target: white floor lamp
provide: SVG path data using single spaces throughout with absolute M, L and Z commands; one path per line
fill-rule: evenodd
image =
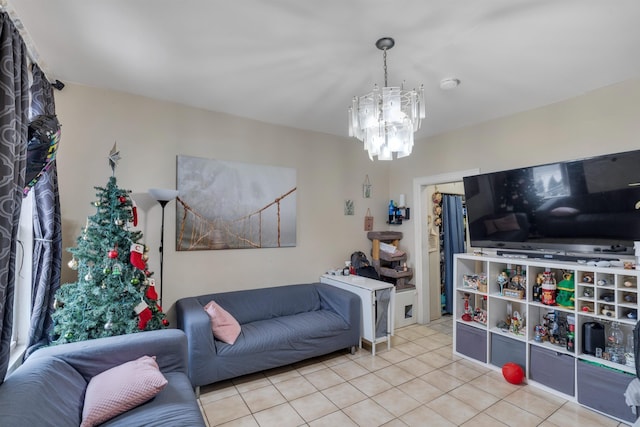
M 165 207 L 169 202 L 177 197 L 179 193 L 177 190 L 152 188 L 148 190 L 149 194 L 161 205 L 162 211 L 161 236 L 159 252 L 160 252 L 160 283 L 159 302 L 162 306 L 163 284 L 163 267 L 164 229 Z

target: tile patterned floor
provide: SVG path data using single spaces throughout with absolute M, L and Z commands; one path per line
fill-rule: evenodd
M 340 352 L 285 367 L 247 376 L 201 388 L 200 405 L 209 426 L 242 427 L 290 427 L 305 426 L 314 427 L 437 426 L 494 427 L 503 426 L 526 427 L 531 426 L 554 427 L 617 427 L 626 425 L 528 385 L 515 386 L 506 382 L 500 373 L 452 355 L 452 320 L 449 316 L 427 325 L 412 325 L 396 330 L 390 351 L 384 344 L 379 345 L 375 357 L 366 349 L 361 349 L 354 355 Z

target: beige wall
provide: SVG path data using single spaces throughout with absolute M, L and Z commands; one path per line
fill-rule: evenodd
M 182 252 L 175 252 L 175 202 L 170 203 L 165 210 L 164 305 L 168 310 L 179 297 L 206 293 L 314 281 L 327 269 L 341 267 L 355 250 L 370 251 L 370 244 L 363 229 L 364 213 L 369 206 L 374 214 L 374 227 L 383 228 L 388 194 L 388 163 L 372 163 L 355 140 L 277 126 L 116 92 L 69 84 L 63 90 L 55 93 L 57 112 L 62 124 L 62 136 L 58 156 L 58 161 L 63 228 L 63 248 L 73 246 L 87 217 L 94 214 L 95 186 L 104 186 L 111 173 L 107 159 L 109 151 L 116 140 L 122 157 L 116 172 L 119 186 L 132 190 L 138 202 L 140 221 L 138 228 L 144 233 L 144 240 L 150 248 L 150 267 L 159 279 L 159 249 L 161 208 L 145 194 L 150 187 L 176 188 L 176 156 L 180 154 L 216 159 L 295 168 L 297 172 L 297 244 L 295 248 Z M 71 256 L 66 252 L 63 259 L 63 283 L 75 280 L 75 273 L 66 266 Z M 373 199 L 362 198 L 362 186 L 367 173 L 373 186 Z M 344 216 L 344 199 L 355 199 L 355 216 Z
M 58 158 L 65 247 L 73 246 L 88 215 L 95 213 L 90 203 L 95 197 L 93 186 L 105 184 L 110 173 L 106 159 L 113 142 L 117 141 L 123 158 L 116 172 L 120 186 L 139 194 L 142 201 L 140 228 L 151 251 L 150 267 L 157 272 L 161 207 L 143 199 L 147 189 L 153 187 L 175 188 L 175 164 L 177 154 L 296 168 L 298 181 L 297 244 L 296 248 L 278 249 L 175 252 L 175 210 L 173 202 L 166 209 L 164 288 L 165 308 L 182 296 L 315 280 L 326 269 L 340 266 L 355 249 L 369 253 L 370 244 L 363 229 L 363 216 L 368 206 L 374 213 L 376 230 L 387 229 L 384 218 L 388 201 L 404 193 L 412 210 L 412 219 L 392 229 L 405 233 L 400 246 L 409 252 L 409 265 L 414 266 L 416 224 L 419 212 L 412 197 L 414 179 L 477 168 L 484 172 L 640 148 L 640 81 L 634 80 L 595 91 L 567 101 L 418 141 L 411 157 L 390 162 L 372 163 L 355 140 L 277 126 L 116 92 L 68 84 L 62 92 L 56 92 L 57 110 L 63 129 Z M 361 187 L 367 173 L 373 185 L 373 199 L 363 199 Z M 355 199 L 356 216 L 343 216 L 343 201 L 348 198 Z M 63 281 L 74 280 L 74 274 L 65 266 L 70 256 L 65 253 Z
M 390 194 L 407 193 L 407 205 L 413 207 L 417 203 L 412 199 L 414 179 L 479 168 L 481 172 L 485 172 L 573 159 L 608 153 L 640 149 L 640 80 L 632 80 L 594 91 L 578 97 L 541 108 L 435 136 L 425 140 L 417 141 L 412 156 L 392 162 L 390 173 Z M 415 239 L 419 210 L 414 208 L 413 221 L 407 221 L 395 229 L 404 233 L 402 245 L 409 253 L 409 265 L 420 270 L 420 264 L 415 261 L 416 244 L 421 245 L 421 239 Z M 428 272 L 416 272 L 418 290 L 428 286 Z M 424 294 L 420 295 L 422 306 L 429 305 Z M 429 126 L 428 119 L 422 125 Z

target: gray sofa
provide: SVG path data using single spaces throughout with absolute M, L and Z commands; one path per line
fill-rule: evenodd
M 196 387 L 243 375 L 289 364 L 343 349 L 355 350 L 360 341 L 361 306 L 359 297 L 353 293 L 321 283 L 311 283 L 204 295 L 177 300 L 176 307 L 178 327 L 184 330 L 188 338 L 189 356 L 189 376 Z M 241 326 L 240 335 L 232 346 L 214 338 L 209 318 L 203 307 L 212 299 L 235 318 Z
M 85 390 L 89 380 L 99 373 L 118 365 L 146 355 L 155 356 L 161 371 L 168 381 L 167 386 L 151 400 L 102 424 L 106 426 L 205 426 L 191 383 L 187 375 L 187 355 L 186 338 L 182 330 L 168 329 L 85 341 L 42 348 L 34 353 L 0 385 L 0 423 L 3 427 L 44 426 L 64 427 L 69 426 L 78 427 L 81 421 Z

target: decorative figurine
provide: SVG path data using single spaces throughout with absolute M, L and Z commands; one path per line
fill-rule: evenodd
M 556 305 L 556 281 L 553 272 L 549 271 L 545 271 L 543 274 L 542 292 L 541 303 L 547 305 Z
M 573 272 L 563 272 L 563 280 L 558 283 L 557 287 L 558 291 L 556 299 L 556 303 L 561 306 L 573 309 L 575 300 L 574 295 L 574 287 Z
M 506 272 L 504 271 L 499 274 L 497 278 L 497 282 L 500 287 L 500 295 L 503 295 L 503 291 L 505 287 L 509 282 L 509 278 Z
M 460 318 L 464 321 L 472 321 L 473 319 L 472 312 L 473 314 L 473 312 L 470 307 L 469 300 L 470 294 L 468 293 L 464 293 L 463 299 L 464 303 L 464 312 Z

